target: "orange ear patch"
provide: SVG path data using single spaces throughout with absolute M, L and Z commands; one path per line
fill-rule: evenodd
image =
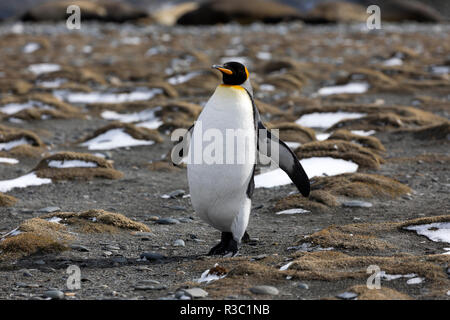
M 245 67 L 244 66 L 246 74 L 248 80 L 249 76 L 249 73 L 247 68 Z

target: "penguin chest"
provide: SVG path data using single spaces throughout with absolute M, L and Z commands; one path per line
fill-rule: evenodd
M 191 139 L 189 151 L 188 176 L 192 204 L 201 217 L 211 223 L 212 215 L 218 215 L 226 219 L 227 215 L 231 218 L 238 213 L 243 203 L 246 199 L 246 190 L 252 177 L 256 154 L 256 134 L 254 124 L 253 107 L 251 99 L 245 90 L 231 87 L 219 86 L 204 108 L 195 125 Z

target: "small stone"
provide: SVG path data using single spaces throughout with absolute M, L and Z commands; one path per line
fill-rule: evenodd
M 350 201 L 346 201 L 342 203 L 343 206 L 348 207 L 355 207 L 368 208 L 373 206 L 372 203 L 363 201 L 356 200 L 352 200 Z
M 277 295 L 279 294 L 279 290 L 273 286 L 261 285 L 262 286 L 257 286 L 250 288 L 250 291 L 255 294 L 268 295 Z
M 112 245 L 108 245 L 110 244 L 106 245 L 105 244 L 104 249 L 105 249 L 109 251 L 116 251 L 120 250 L 120 247 Z
M 71 249 L 74 250 L 82 252 L 87 252 L 91 251 L 86 247 L 81 245 L 77 245 L 75 244 L 70 246 Z
M 160 261 L 165 259 L 166 257 L 163 255 L 158 253 L 152 252 L 147 252 L 142 254 L 141 254 L 140 258 L 143 259 L 145 258 L 146 260 L 151 261 Z
M 148 290 L 163 290 L 167 289 L 167 286 L 163 285 L 139 285 L 134 287 L 135 290 L 147 291 Z
M 48 207 L 42 208 L 37 211 L 40 213 L 51 213 L 61 211 L 61 208 L 59 207 L 54 206 L 50 206 Z
M 44 292 L 43 296 L 49 298 L 57 300 L 63 299 L 64 297 L 64 293 L 62 291 L 58 290 L 49 290 L 45 292 Z
M 126 264 L 128 261 L 126 257 L 118 256 L 117 257 L 113 257 L 111 260 L 116 263 L 122 264 Z
M 30 270 L 24 269 L 22 270 L 20 271 L 22 271 L 22 275 L 25 277 L 33 277 L 33 275 L 28 271 Z
M 357 299 L 355 298 L 359 295 L 353 292 L 344 292 L 342 293 L 341 293 L 335 296 L 337 297 L 337 298 L 345 300 L 350 300 Z
M 34 264 L 39 265 L 44 265 L 45 263 L 45 261 L 41 260 L 38 260 L 34 261 Z
M 142 285 L 145 284 L 143 285 L 154 284 L 160 284 L 160 282 L 156 280 L 148 279 L 150 280 L 143 280 L 139 281 L 138 285 Z
M 178 247 L 185 247 L 185 243 L 184 240 L 180 239 L 178 239 L 174 241 L 173 246 Z
M 179 220 L 172 218 L 162 218 L 158 220 L 155 222 L 158 224 L 168 225 L 171 224 L 179 224 L 180 222 Z
M 111 256 L 113 253 L 109 251 L 104 251 L 103 254 L 105 256 Z
M 197 298 L 203 298 L 208 296 L 208 292 L 200 288 L 192 288 L 190 289 L 185 289 L 183 290 L 187 296 L 188 296 L 194 299 Z
M 298 288 L 307 290 L 308 288 L 309 290 L 309 286 L 305 283 L 299 283 L 298 286 Z
M 185 191 L 181 189 L 180 189 L 172 191 L 168 194 L 171 198 L 175 198 L 183 196 L 185 193 Z

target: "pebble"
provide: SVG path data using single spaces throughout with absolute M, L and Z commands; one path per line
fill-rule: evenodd
M 22 269 L 24 270 L 20 270 L 22 271 L 22 275 L 25 277 L 33 277 L 33 276 L 30 272 L 30 271 L 26 269 Z
M 193 288 L 189 289 L 185 289 L 183 290 L 186 295 L 194 299 L 195 298 L 203 298 L 208 296 L 208 292 L 200 288 Z
M 140 258 L 143 259 L 145 258 L 146 260 L 151 261 L 160 261 L 165 259 L 166 257 L 163 255 L 158 253 L 152 252 L 146 252 L 142 254 L 141 254 Z
M 90 250 L 86 247 L 82 245 L 77 245 L 75 244 L 70 246 L 71 249 L 74 250 L 82 252 L 89 252 Z
M 309 290 L 309 286 L 305 283 L 299 283 L 298 286 L 298 288 L 307 290 L 308 288 Z
M 120 250 L 120 247 L 112 245 L 108 245 L 110 244 L 104 246 L 105 251 L 106 250 L 111 251 L 116 251 Z
M 342 293 L 341 293 L 335 296 L 338 297 L 336 298 L 347 300 L 352 300 L 354 299 L 359 295 L 353 292 L 344 292 Z
M 180 239 L 178 239 L 174 241 L 173 246 L 178 247 L 185 247 L 185 243 L 184 240 Z
M 135 290 L 147 291 L 148 290 L 163 290 L 167 289 L 167 286 L 163 285 L 139 285 L 134 287 Z
M 158 220 L 155 222 L 158 224 L 168 225 L 171 224 L 179 224 L 180 222 L 179 220 L 172 218 L 162 218 Z
M 342 202 L 342 205 L 346 207 L 354 207 L 369 208 L 373 206 L 372 203 L 358 200 L 350 200 L 352 201 L 348 201 Z
M 62 291 L 58 290 L 49 290 L 45 292 L 44 292 L 43 296 L 46 297 L 57 300 L 63 299 L 64 297 L 64 293 Z
M 277 295 L 279 294 L 279 290 L 276 288 L 272 286 L 262 285 L 258 286 L 257 286 L 250 288 L 250 291 L 255 294 L 268 295 Z
M 59 207 L 54 206 L 50 206 L 48 207 L 42 208 L 37 211 L 40 213 L 51 213 L 61 211 L 61 208 Z

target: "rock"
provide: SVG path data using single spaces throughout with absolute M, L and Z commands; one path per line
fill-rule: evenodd
M 337 298 L 345 300 L 352 300 L 357 298 L 358 294 L 357 294 L 353 292 L 344 292 L 342 293 L 341 293 L 335 296 L 337 297 Z
M 39 213 L 51 213 L 61 211 L 61 208 L 59 207 L 53 206 L 49 206 L 51 207 L 46 207 L 38 210 Z
M 173 246 L 178 247 L 185 247 L 185 243 L 184 240 L 180 239 L 178 239 L 174 241 Z
M 309 286 L 305 283 L 301 283 L 303 282 L 299 283 L 298 286 L 297 284 L 298 288 L 307 290 L 308 288 L 309 290 Z
M 66 11 L 70 5 L 76 5 L 80 7 L 82 18 L 82 20 L 94 20 L 114 22 L 123 22 L 143 18 L 148 16 L 146 12 L 122 2 L 107 0 L 99 0 L 95 1 L 81 0 L 72 1 L 66 0 L 60 1 L 49 1 L 35 6 L 25 12 L 21 18 L 25 21 L 64 21 L 67 19 L 68 15 Z
M 372 203 L 363 201 L 355 200 L 352 200 L 348 201 L 342 202 L 342 205 L 345 207 L 354 207 L 369 208 L 373 206 Z
M 185 191 L 181 189 L 180 189 L 172 191 L 168 194 L 170 198 L 175 198 L 173 199 L 180 197 L 182 197 L 185 193 Z
M 24 269 L 23 270 L 19 270 L 21 271 L 23 276 L 26 277 L 33 277 L 33 275 L 28 271 L 30 270 Z
M 87 252 L 91 251 L 86 247 L 81 245 L 77 245 L 75 244 L 70 246 L 71 249 L 74 250 L 82 252 Z
M 190 289 L 185 289 L 183 290 L 186 295 L 194 299 L 197 298 L 203 298 L 208 296 L 208 293 L 204 290 L 200 288 L 192 288 Z
M 134 287 L 135 290 L 147 291 L 148 290 L 163 290 L 167 289 L 167 286 L 163 285 L 139 285 Z
M 202 3 L 195 9 L 184 14 L 177 20 L 177 24 L 186 25 L 207 25 L 223 23 L 228 23 L 233 21 L 244 24 L 248 24 L 256 22 L 271 23 L 294 20 L 300 18 L 300 13 L 293 7 L 269 0 L 246 0 L 248 1 L 232 0 L 223 1 L 217 0 L 212 0 Z
M 263 285 L 259 286 L 256 286 L 249 289 L 252 293 L 256 294 L 267 295 L 277 295 L 279 294 L 279 290 L 272 286 Z
M 143 259 L 145 258 L 146 260 L 151 261 L 160 261 L 165 259 L 167 258 L 163 255 L 158 253 L 152 252 L 147 252 L 142 254 L 141 254 L 140 258 Z
M 113 257 L 111 260 L 116 263 L 123 264 L 129 263 L 128 262 L 128 261 L 126 257 L 118 256 L 117 257 Z
M 64 293 L 62 291 L 58 290 L 49 290 L 43 293 L 44 298 L 45 297 L 50 298 L 55 300 L 59 300 L 64 299 Z
M 168 225 L 171 224 L 179 224 L 180 222 L 179 220 L 172 218 L 162 218 L 158 220 L 155 222 L 158 224 Z

